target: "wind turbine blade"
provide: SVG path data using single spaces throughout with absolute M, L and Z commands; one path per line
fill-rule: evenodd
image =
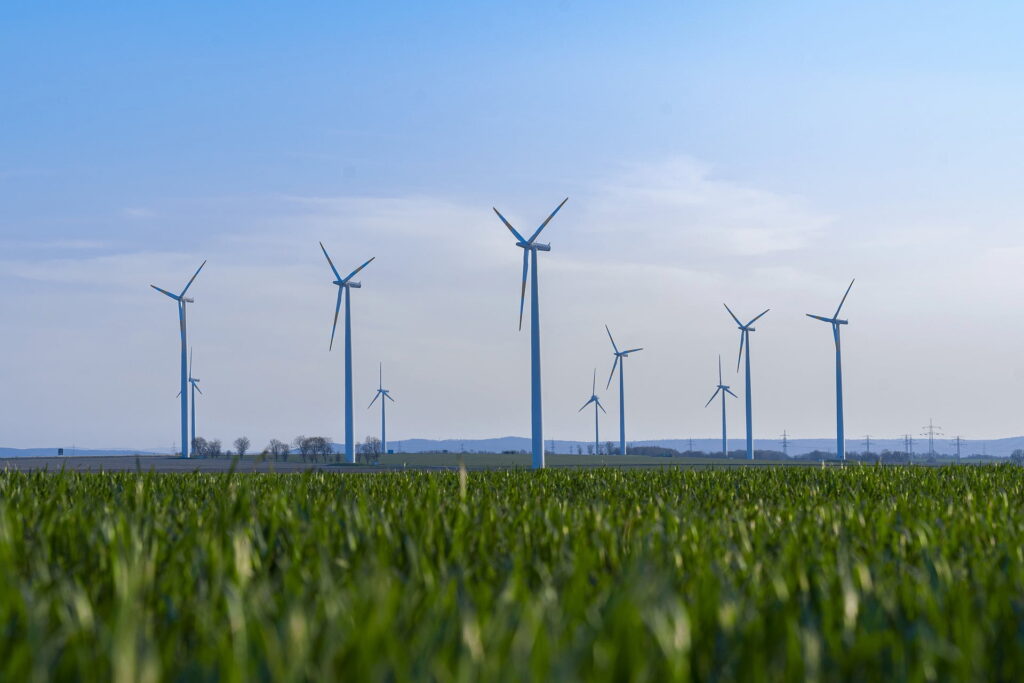
M 617 366 L 621 358 L 616 354 L 613 364 L 609 378 L 606 388 L 610 387 L 610 383 L 614 375 Z
M 159 292 L 164 294 L 173 299 L 179 302 L 181 297 L 161 288 L 154 286 L 156 285 L 151 285 L 151 287 Z
M 737 372 L 739 371 L 743 353 L 744 343 L 745 342 L 747 333 L 745 329 L 741 331 L 741 340 L 739 350 L 737 365 Z
M 193 368 L 193 350 L 191 346 L 189 349 L 189 363 L 188 374 L 191 381 L 193 374 L 192 372 Z
M 204 394 L 203 393 L 199 387 L 197 386 L 199 385 L 194 385 L 194 387 L 200 394 Z
M 382 392 L 378 391 L 375 395 L 373 399 L 368 406 L 368 409 L 373 406 L 373 405 L 380 396 Z
M 592 391 L 592 395 L 596 395 L 596 369 L 595 367 L 593 374 Z
M 331 351 L 333 347 L 333 340 L 335 336 L 337 323 L 342 299 L 343 285 L 338 285 L 338 294 L 331 335 L 331 339 L 329 347 Z
M 375 257 L 371 257 L 368 261 L 364 262 L 364 263 L 354 270 L 345 278 L 342 281 L 346 283 L 359 272 L 375 259 Z
M 738 396 L 729 389 L 727 388 L 726 388 L 723 390 L 734 397 L 738 398 Z
M 319 242 L 320 246 L 337 280 L 341 281 L 341 277 L 326 250 L 322 242 Z
M 519 319 L 519 330 L 521 330 L 525 303 L 525 293 L 527 282 L 529 263 L 529 250 L 523 249 L 523 267 L 522 280 L 521 295 Z
M 200 266 L 196 271 L 183 290 L 179 296 L 183 298 L 185 294 L 202 269 L 205 265 L 207 261 L 205 259 Z
M 826 318 L 826 317 L 813 314 L 804 314 L 808 317 L 822 321 L 831 323 L 835 323 L 834 319 Z
M 742 323 L 739 320 L 727 305 L 723 303 L 723 305 L 729 313 L 730 315 L 737 324 L 738 326 L 742 327 Z
M 579 412 L 580 412 L 593 402 L 595 400 L 592 398 L 585 402 L 582 406 L 578 411 Z
M 525 243 L 526 239 L 514 228 L 496 208 L 492 207 L 493 210 L 504 224 L 511 232 L 518 241 Z
M 748 327 L 758 320 L 760 318 L 770 311 L 770 309 L 766 309 L 766 310 L 748 322 L 746 326 Z
M 598 399 L 597 404 L 598 407 L 603 413 L 607 414 L 607 412 Z
M 636 348 L 627 350 L 622 352 L 623 354 L 627 354 L 640 351 L 643 350 L 643 347 L 639 347 L 641 348 Z
M 179 398 L 181 395 L 181 391 L 179 390 L 180 391 L 176 394 L 176 398 Z
M 382 389 L 382 362 L 380 362 L 379 365 L 379 389 Z
M 548 217 L 536 230 L 527 242 L 532 244 L 534 240 L 538 237 L 540 233 L 547 225 L 564 205 L 568 200 L 567 196 L 555 209 Z
M 705 405 L 705 408 L 715 399 L 721 390 L 721 387 L 720 387 L 716 389 L 716 390 L 708 401 Z
M 838 307 L 834 316 L 836 318 L 838 318 L 839 313 L 842 307 L 843 306 L 851 288 L 855 281 L 855 277 L 851 282 L 846 291 Z
M 384 395 L 387 399 L 393 401 L 391 402 L 396 402 L 395 400 L 389 393 L 385 392 Z
M 610 330 L 606 323 L 606 330 L 613 346 L 615 353 L 618 353 L 618 349 L 610 332 Z
M 721 356 L 719 353 L 718 360 L 718 367 L 719 381 L 719 385 L 723 384 L 722 383 L 722 371 Z

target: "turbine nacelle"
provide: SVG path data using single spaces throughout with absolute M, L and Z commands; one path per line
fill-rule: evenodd
M 336 279 L 332 283 L 340 287 L 339 288 L 331 335 L 331 340 L 329 345 L 329 349 L 333 349 L 333 341 L 336 329 L 338 317 L 342 301 L 342 292 L 344 288 L 361 288 L 360 283 L 351 281 L 352 276 L 353 277 L 376 258 L 372 257 L 350 273 L 346 277 L 342 278 L 333 263 L 322 242 L 319 242 L 321 248 Z
M 835 325 L 845 325 L 849 322 L 846 320 L 835 318 L 830 318 L 822 316 L 811 314 L 806 314 L 808 317 L 825 322 Z
M 150 286 L 155 290 L 181 303 L 192 303 L 195 301 L 190 298 L 186 298 L 185 295 L 191 285 L 207 262 L 205 259 L 187 283 L 181 293 L 176 295 L 166 290 L 151 284 Z
M 515 229 L 509 221 L 493 206 L 492 209 L 516 240 L 516 245 L 524 250 L 523 259 L 521 294 L 519 322 L 519 329 L 522 329 L 522 319 L 524 310 L 526 286 L 529 273 L 529 258 L 530 252 L 544 251 L 546 252 L 551 250 L 550 244 L 543 244 L 534 242 L 541 232 L 569 199 L 566 197 L 533 233 L 528 239 Z

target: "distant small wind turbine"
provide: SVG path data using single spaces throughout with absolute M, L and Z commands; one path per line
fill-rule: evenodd
M 594 409 L 595 419 L 595 455 L 599 454 L 599 419 L 598 408 L 602 412 L 606 412 L 599 399 L 596 393 L 596 367 L 593 374 L 592 394 L 586 403 L 577 411 L 580 412 L 589 405 L 593 403 L 595 407 Z
M 343 295 L 345 304 L 344 330 L 345 344 L 345 446 L 346 462 L 355 463 L 353 423 L 352 372 L 351 341 L 350 289 L 362 287 L 360 283 L 351 281 L 353 277 L 375 259 L 375 256 L 365 262 L 345 277 L 341 277 L 321 241 L 320 246 L 336 278 L 332 283 L 339 287 L 329 349 L 333 349 L 333 342 Z
M 842 378 L 841 347 L 840 336 L 840 326 L 848 324 L 847 320 L 837 318 L 855 280 L 853 279 L 847 289 L 835 313 L 831 318 L 812 314 L 805 314 L 811 318 L 830 323 L 833 331 L 836 356 L 836 395 L 837 417 L 837 455 L 842 460 L 846 460 L 845 451 L 844 420 Z
M 624 361 L 629 354 L 643 350 L 643 347 L 619 351 L 608 326 L 606 324 L 606 330 L 613 347 L 613 352 L 615 357 L 607 385 L 605 389 L 609 388 L 617 366 L 619 370 L 620 385 L 619 387 L 620 409 L 620 455 L 627 455 L 626 445 L 625 426 L 624 391 Z
M 194 303 L 193 299 L 184 296 L 199 273 L 205 265 L 206 260 L 204 260 L 182 291 L 177 295 L 151 284 L 153 289 L 164 294 L 177 302 L 178 307 L 181 345 L 181 360 L 180 389 L 181 405 L 180 410 L 182 449 L 182 457 L 189 458 L 188 426 L 188 397 L 186 391 L 188 380 L 188 355 L 186 313 L 186 307 L 188 303 Z
M 190 447 L 194 447 L 196 440 L 196 399 L 195 394 L 197 390 L 201 395 L 202 393 L 198 386 L 200 379 L 193 377 L 192 371 L 193 367 L 193 361 L 192 357 L 193 351 L 190 346 L 189 353 L 189 373 L 188 382 L 191 387 L 191 434 Z M 181 393 L 179 390 L 179 397 Z
M 530 274 L 531 292 L 531 406 L 532 428 L 531 442 L 532 450 L 532 467 L 536 469 L 545 468 L 545 457 L 543 437 L 541 390 L 540 328 L 537 259 L 537 251 L 550 251 L 550 244 L 534 243 L 537 237 L 568 200 L 567 196 L 533 233 L 529 239 L 524 238 L 497 209 L 492 207 L 499 218 L 517 240 L 516 245 L 523 249 L 523 258 L 522 283 L 519 322 L 519 327 L 521 331 L 528 273 Z
M 726 393 L 738 398 L 731 390 L 729 386 L 723 384 L 721 361 L 721 357 L 719 354 L 718 363 L 718 374 L 719 378 L 716 390 L 705 406 L 706 407 L 721 393 L 722 442 L 722 452 L 724 457 L 728 456 L 727 441 L 726 404 Z
M 379 367 L 379 387 L 372 401 L 368 406 L 368 410 L 376 402 L 378 398 L 381 398 L 381 450 L 382 454 L 387 454 L 386 427 L 386 413 L 385 411 L 386 403 L 385 399 L 395 402 L 388 390 L 384 389 L 382 383 L 382 362 Z
M 739 371 L 740 364 L 744 358 L 744 348 L 746 348 L 745 361 L 745 393 L 746 415 L 746 445 L 747 455 L 750 460 L 754 460 L 754 453 L 752 431 L 752 412 L 751 389 L 750 358 L 750 344 L 749 333 L 756 330 L 752 326 L 754 322 L 771 310 L 769 308 L 745 324 L 741 323 L 728 306 L 723 304 L 740 329 L 741 333 L 737 371 Z

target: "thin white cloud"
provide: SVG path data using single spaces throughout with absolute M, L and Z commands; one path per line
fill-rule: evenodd
M 689 159 L 676 159 L 657 164 L 635 165 L 596 187 L 588 198 L 584 216 L 593 230 L 620 236 L 618 252 L 636 256 L 644 260 L 668 258 L 678 261 L 691 257 L 722 256 L 759 256 L 798 250 L 807 246 L 831 223 L 833 218 L 807 207 L 802 200 L 715 178 L 708 166 Z

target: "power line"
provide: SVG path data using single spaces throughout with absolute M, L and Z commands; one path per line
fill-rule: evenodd
M 935 457 L 934 442 L 934 438 L 937 436 L 942 436 L 941 427 L 935 426 L 931 418 L 930 417 L 929 424 L 921 428 L 927 431 L 921 433 L 922 436 L 927 436 L 929 441 L 929 456 Z
M 783 452 L 785 457 L 788 457 L 788 448 L 789 444 L 788 435 L 785 429 L 782 435 L 781 442 Z
M 956 458 L 958 464 L 961 460 L 961 446 L 962 440 L 961 436 L 957 435 L 954 439 L 956 447 Z
M 870 457 L 871 451 L 871 439 L 870 435 L 865 435 L 865 455 Z

